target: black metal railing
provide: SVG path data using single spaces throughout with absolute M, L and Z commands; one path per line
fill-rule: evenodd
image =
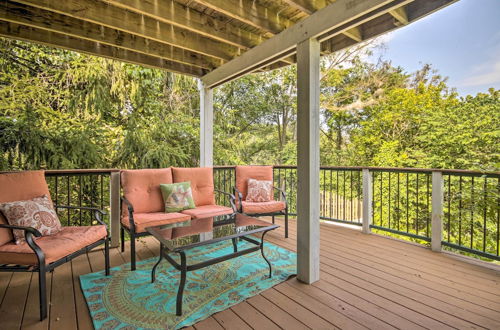
M 430 241 L 431 227 L 430 229 L 431 217 L 431 213 L 432 171 L 417 169 L 381 169 L 375 168 L 371 169 L 372 177 L 372 228 L 406 236 L 425 241 Z
M 500 175 L 496 173 L 484 173 L 468 171 L 449 171 L 443 171 L 444 193 L 443 246 L 479 255 L 485 257 L 498 259 L 500 244 Z
M 110 175 L 114 170 L 93 170 L 47 170 L 45 174 L 52 200 L 56 205 L 60 205 L 84 207 L 96 207 L 105 211 L 107 215 L 102 219 L 109 224 L 110 204 Z M 94 220 L 92 213 L 81 210 L 63 209 L 56 209 L 62 224 L 66 226 L 75 226 L 90 225 Z
M 405 168 L 347 167 L 331 167 L 325 166 L 320 168 L 320 219 L 362 226 L 363 207 L 368 207 L 363 202 L 363 169 L 371 176 L 371 221 L 370 228 L 378 233 L 402 236 L 423 244 L 430 244 L 432 233 L 432 172 L 440 172 L 444 176 L 442 181 L 444 198 L 441 204 L 443 211 L 442 224 L 443 228 L 442 245 L 452 250 L 458 250 L 477 256 L 499 260 L 500 210 L 500 174 L 496 172 L 485 173 L 477 171 L 419 169 Z M 296 215 L 297 195 L 297 166 L 274 166 L 274 184 L 287 192 L 290 215 Z M 215 187 L 230 192 L 235 183 L 234 166 L 214 167 Z

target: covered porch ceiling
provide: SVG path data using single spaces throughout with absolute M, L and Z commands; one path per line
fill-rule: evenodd
M 7 37 L 35 42 L 66 49 L 198 77 L 207 76 L 206 86 L 212 87 L 250 72 L 267 70 L 288 65 L 296 62 L 296 47 L 281 49 L 275 45 L 275 53 L 255 63 L 249 63 L 245 69 L 230 73 L 223 70 L 225 64 L 240 56 L 269 39 L 292 27 L 300 33 L 300 25 L 313 25 L 322 18 L 317 35 L 303 35 L 316 38 L 321 42 L 321 54 L 331 53 L 413 22 L 455 1 L 451 0 L 403 0 L 383 1 L 359 0 L 145 0 L 2 0 L 0 6 L 0 35 Z M 320 18 L 319 10 L 330 7 Z

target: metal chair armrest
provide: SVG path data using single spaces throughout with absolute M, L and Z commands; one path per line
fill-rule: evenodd
M 216 189 L 213 190 L 218 193 L 223 194 L 229 197 L 231 206 L 234 212 L 237 212 L 235 202 L 235 196 L 233 194 Z
M 243 196 L 241 192 L 235 187 L 233 187 L 234 193 L 234 195 L 238 197 L 238 204 L 240 209 L 239 212 L 242 213 L 242 200 Z
M 108 231 L 108 227 L 106 223 L 105 224 L 101 217 L 107 214 L 102 210 L 98 208 L 94 207 L 75 206 L 59 205 L 55 205 L 56 210 L 58 208 L 74 210 L 82 210 L 93 211 L 95 220 L 100 224 L 105 226 Z
M 273 186 L 273 188 L 280 192 L 284 201 L 285 201 L 285 204 L 288 205 L 288 204 L 285 191 L 277 187 Z
M 23 230 L 26 232 L 24 233 L 29 233 L 35 236 L 36 237 L 41 237 L 42 235 L 38 230 L 32 227 L 20 226 L 14 225 L 0 224 L 0 228 L 15 229 L 19 230 Z

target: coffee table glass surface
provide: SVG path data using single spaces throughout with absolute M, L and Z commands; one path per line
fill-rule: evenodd
M 161 260 L 165 259 L 181 273 L 176 305 L 176 315 L 182 315 L 182 298 L 187 272 L 196 270 L 237 257 L 260 250 L 263 258 L 269 267 L 269 277 L 273 276 L 271 264 L 264 254 L 264 237 L 266 233 L 279 227 L 279 226 L 265 221 L 242 214 L 237 213 L 229 215 L 189 220 L 187 221 L 150 227 L 145 229 L 160 242 L 160 254 L 159 259 L 152 269 L 152 282 L 155 282 L 155 271 Z M 186 250 L 228 240 L 232 240 L 233 252 L 197 263 L 188 265 L 187 261 Z M 244 249 L 238 249 L 238 243 L 241 239 L 251 244 L 250 248 L 246 245 Z M 171 254 L 179 254 L 180 263 L 173 259 Z

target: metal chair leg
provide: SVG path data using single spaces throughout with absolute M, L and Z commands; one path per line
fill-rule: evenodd
M 130 232 L 130 241 L 131 259 L 131 270 L 134 271 L 136 270 L 136 255 L 135 236 L 133 232 Z
M 125 250 L 125 231 L 123 227 L 121 225 L 120 230 L 121 247 L 121 252 L 124 252 Z
M 275 215 L 272 215 L 272 223 L 275 224 Z
M 285 238 L 288 238 L 289 237 L 288 232 L 288 208 L 286 208 L 285 211 Z
M 44 266 L 41 266 L 38 272 L 39 272 L 39 290 L 40 312 L 40 321 L 44 320 L 47 316 L 48 312 L 47 311 L 47 305 L 46 284 L 46 271 Z
M 109 237 L 106 237 L 105 242 L 105 272 L 106 276 L 109 276 L 110 274 L 110 266 L 109 249 Z

